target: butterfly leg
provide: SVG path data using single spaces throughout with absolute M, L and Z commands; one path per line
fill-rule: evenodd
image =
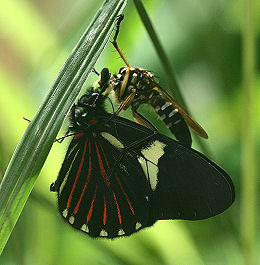
M 121 111 L 128 108 L 135 96 L 136 91 L 137 90 L 133 89 L 130 95 L 122 102 L 121 103 L 119 107 L 118 108 L 109 119 L 105 122 L 106 124 L 110 121 L 116 116 L 120 114 Z
M 72 134 L 68 134 L 71 132 L 71 128 L 74 128 L 75 129 L 77 125 L 75 118 L 75 110 L 76 106 L 74 103 L 71 109 L 71 116 L 72 122 L 71 120 L 72 126 L 70 126 L 66 133 L 65 134 L 65 135 L 60 138 L 56 139 L 54 142 L 62 143 L 63 141 L 66 137 L 75 135 L 77 133 Z
M 69 134 L 71 130 L 70 127 L 67 132 L 66 131 L 65 135 L 55 140 L 54 142 L 62 143 L 64 139 L 68 137 L 69 136 L 76 135 L 74 134 Z
M 59 138 L 54 140 L 54 142 L 62 143 L 63 140 L 67 137 L 72 135 L 76 135 L 74 134 L 70 134 L 68 133 L 72 130 L 69 129 L 68 130 L 63 137 Z M 23 117 L 24 120 L 29 122 L 30 124 L 31 120 L 27 119 L 28 118 Z

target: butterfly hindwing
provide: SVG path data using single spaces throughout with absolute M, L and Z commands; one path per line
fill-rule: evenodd
M 59 209 L 62 215 L 74 228 L 79 229 L 87 233 L 93 237 L 103 236 L 112 238 L 117 236 L 128 235 L 148 225 L 150 192 L 148 182 L 136 156 L 129 152 L 123 152 L 123 146 L 120 147 L 120 142 L 113 135 L 108 132 L 94 134 L 90 133 L 86 134 L 82 133 L 75 136 L 68 149 L 66 156 L 55 185 L 58 195 L 58 199 Z

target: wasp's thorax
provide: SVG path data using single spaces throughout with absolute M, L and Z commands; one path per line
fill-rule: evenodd
M 132 108 L 137 109 L 140 105 L 144 103 L 153 105 L 153 96 L 159 92 L 153 90 L 156 86 L 156 82 L 152 73 L 145 69 L 140 68 L 130 67 L 129 72 L 129 77 L 127 71 L 128 67 L 124 67 L 119 70 L 119 73 L 112 76 L 110 82 L 110 89 L 112 88 L 114 91 L 116 100 L 120 103 L 123 101 L 135 90 L 135 96 L 131 103 Z
M 127 109 L 130 105 L 133 113 L 133 114 L 137 113 L 139 106 L 143 104 L 150 104 L 154 109 L 161 119 L 177 138 L 187 146 L 191 146 L 191 136 L 186 123 L 176 107 L 167 96 L 161 92 L 159 85 L 156 82 L 152 73 L 145 69 L 133 67 L 124 67 L 120 69 L 118 74 L 111 76 L 107 68 L 104 68 L 101 73 L 99 81 L 101 91 L 106 91 L 106 94 L 114 93 L 115 99 L 118 103 L 123 104 L 123 109 Z

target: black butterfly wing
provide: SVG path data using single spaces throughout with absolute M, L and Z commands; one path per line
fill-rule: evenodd
M 147 226 L 149 222 L 149 202 L 151 195 L 148 183 L 137 157 L 130 152 L 122 152 L 123 145 L 118 139 L 109 132 L 93 133 L 91 132 L 87 134 L 83 133 L 75 135 L 69 147 L 57 179 L 51 188 L 54 191 L 58 191 L 58 200 L 59 210 L 64 219 L 75 228 L 87 233 L 93 237 L 107 237 L 112 238 L 131 234 L 134 232 Z
M 178 219 L 197 220 L 211 217 L 223 212 L 233 203 L 235 196 L 234 187 L 232 181 L 227 173 L 213 162 L 195 150 L 188 149 L 180 145 L 174 145 L 169 143 L 165 147 L 163 156 L 160 157 L 158 163 L 158 181 L 153 196 L 153 218 L 158 219 Z
M 153 222 L 159 219 L 179 219 L 196 220 L 208 218 L 216 215 L 224 211 L 233 203 L 235 196 L 233 182 L 227 173 L 212 161 L 200 153 L 193 149 L 185 147 L 173 140 L 163 135 L 157 134 L 150 138 L 151 143 L 140 150 L 138 148 L 134 151 L 141 154 L 139 161 L 142 166 L 145 173 L 150 181 L 150 185 L 152 190 L 151 210 L 150 221 Z M 119 117 L 116 119 L 118 132 L 124 131 L 123 126 L 128 127 L 128 138 L 123 141 L 138 139 L 147 137 L 152 134 L 151 130 L 132 122 Z M 119 133 L 119 137 L 124 138 L 125 136 Z
M 115 117 L 98 132 L 80 133 L 75 135 L 69 147 L 57 179 L 51 187 L 51 191 L 58 191 L 58 198 L 59 210 L 66 221 L 75 228 L 83 231 L 94 237 L 107 237 L 112 238 L 131 234 L 145 227 L 152 225 L 158 219 L 181 219 L 196 220 L 210 217 L 222 212 L 234 202 L 234 189 L 233 184 L 228 174 L 213 162 L 195 150 L 183 146 L 171 139 L 159 134 L 154 134 L 147 128 L 120 117 Z

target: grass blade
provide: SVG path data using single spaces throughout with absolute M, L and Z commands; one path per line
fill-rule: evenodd
M 107 42 L 113 29 L 117 15 L 121 13 L 126 3 L 126 0 L 107 0 L 99 10 L 88 28 L 82 36 L 58 74 L 50 89 L 48 94 L 42 103 L 36 115 L 32 120 L 18 145 L 6 171 L 5 175 L 0 186 L 0 253 L 1 253 L 21 212 L 52 145 L 55 138 L 69 109 L 75 100 L 83 85 Z

